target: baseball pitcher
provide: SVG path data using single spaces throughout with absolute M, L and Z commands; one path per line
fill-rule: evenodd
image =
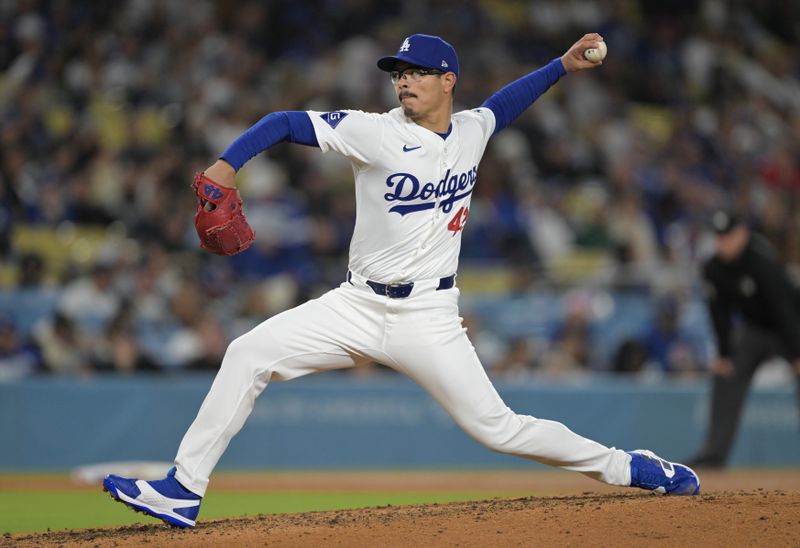
M 349 270 L 340 286 L 318 298 L 273 317 L 231 342 L 210 391 L 180 445 L 173 468 L 164 480 L 146 481 L 107 475 L 103 487 L 116 499 L 178 527 L 193 527 L 213 469 L 231 440 L 245 423 L 257 398 L 270 381 L 283 381 L 314 373 L 378 361 L 410 377 L 422 386 L 470 436 L 490 449 L 582 473 L 611 485 L 632 486 L 670 495 L 693 495 L 699 493 L 699 477 L 688 467 L 663 460 L 649 451 L 621 451 L 581 437 L 558 422 L 515 413 L 504 404 L 483 369 L 459 318 L 456 276 L 462 231 L 467 223 L 480 160 L 490 138 L 514 121 L 535 100 L 567 73 L 599 66 L 603 59 L 587 60 L 586 49 L 606 51 L 600 34 L 585 34 L 563 56 L 497 91 L 477 108 L 453 113 L 453 95 L 461 72 L 455 49 L 440 37 L 418 34 L 404 38 L 396 54 L 378 59 L 378 68 L 389 73 L 400 106 L 382 114 L 349 110 L 270 113 L 239 137 L 192 185 L 199 199 L 195 222 L 202 248 L 226 256 L 245 250 L 255 237 L 245 218 L 234 180 L 236 172 L 251 158 L 280 141 L 288 141 L 340 154 L 351 160 L 355 180 L 356 222 L 349 252 Z

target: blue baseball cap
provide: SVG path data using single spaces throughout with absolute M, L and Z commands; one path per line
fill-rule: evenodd
M 405 38 L 396 55 L 384 57 L 378 60 L 377 65 L 380 69 L 389 72 L 394 70 L 396 63 L 403 62 L 420 67 L 440 70 L 444 72 L 452 72 L 459 76 L 459 65 L 456 52 L 452 45 L 437 36 L 422 34 L 415 34 Z

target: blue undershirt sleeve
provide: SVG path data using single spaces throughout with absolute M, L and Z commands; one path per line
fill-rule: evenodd
M 226 161 L 237 171 L 249 160 L 261 152 L 280 142 L 286 141 L 311 146 L 319 146 L 312 123 L 307 113 L 302 111 L 288 111 L 286 112 L 274 112 L 267 115 L 237 138 L 222 154 L 220 158 Z
M 566 73 L 560 58 L 556 58 L 546 65 L 524 76 L 500 89 L 481 105 L 491 110 L 495 114 L 496 124 L 493 135 L 505 128 Z

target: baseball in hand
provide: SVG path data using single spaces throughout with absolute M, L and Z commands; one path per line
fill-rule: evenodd
M 584 57 L 588 60 L 592 62 L 597 62 L 601 61 L 606 57 L 607 51 L 607 47 L 604 41 L 599 41 L 599 48 L 589 48 L 584 51 Z

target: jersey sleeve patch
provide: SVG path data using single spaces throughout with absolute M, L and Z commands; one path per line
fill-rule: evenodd
M 336 111 L 332 112 L 328 112 L 320 115 L 323 120 L 330 125 L 332 129 L 335 129 L 348 114 L 348 113 L 340 111 Z

